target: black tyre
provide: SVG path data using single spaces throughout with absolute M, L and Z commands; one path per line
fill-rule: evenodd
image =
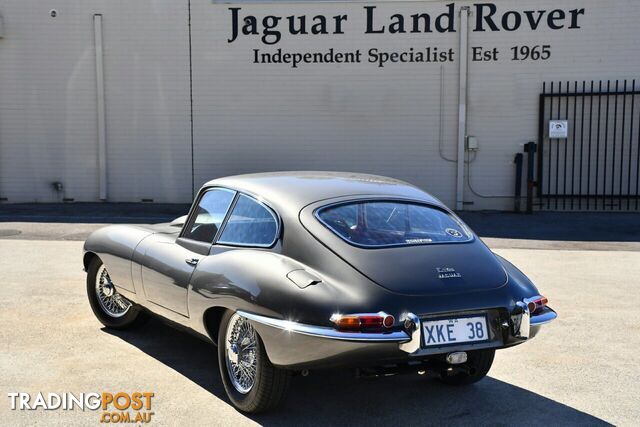
M 227 311 L 221 321 L 218 337 L 218 356 L 220 373 L 227 395 L 235 407 L 241 411 L 248 413 L 255 413 L 264 412 L 275 408 L 283 402 L 290 384 L 291 373 L 273 366 L 267 356 L 262 342 L 256 331 L 246 319 L 231 311 Z
M 107 327 L 114 329 L 129 329 L 140 325 L 148 319 L 148 314 L 139 307 L 118 293 L 113 284 L 106 268 L 100 258 L 94 257 L 91 261 L 87 270 L 87 293 L 90 305 L 95 315 L 101 323 Z
M 457 372 L 454 374 L 448 374 L 447 372 L 443 372 L 440 376 L 440 380 L 446 384 L 459 386 L 471 384 L 479 381 L 485 377 L 489 371 L 492 365 L 495 354 L 495 349 L 490 349 L 488 350 L 479 350 L 467 352 L 467 361 L 463 367 L 467 369 L 467 372 Z

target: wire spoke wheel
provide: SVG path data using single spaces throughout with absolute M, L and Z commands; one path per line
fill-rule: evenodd
M 128 312 L 132 305 L 132 303 L 116 291 L 115 286 L 114 286 L 104 265 L 101 265 L 96 274 L 95 287 L 98 303 L 105 313 L 112 317 L 117 318 L 124 316 Z
M 246 394 L 250 392 L 256 382 L 258 360 L 257 341 L 257 333 L 247 320 L 238 314 L 234 314 L 229 321 L 225 339 L 225 355 L 227 370 L 231 381 L 235 389 L 242 394 Z

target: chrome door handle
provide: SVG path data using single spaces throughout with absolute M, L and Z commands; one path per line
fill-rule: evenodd
M 199 260 L 200 259 L 195 258 L 191 258 L 189 259 L 185 259 L 186 263 L 190 265 L 195 266 L 198 264 Z

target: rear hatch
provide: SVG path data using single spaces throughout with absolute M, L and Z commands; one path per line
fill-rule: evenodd
M 387 234 L 380 235 L 380 225 L 376 230 L 365 233 L 355 234 L 356 230 L 368 222 L 365 215 L 369 215 L 369 230 L 376 218 L 366 210 L 373 212 L 372 205 L 367 205 L 364 213 L 353 211 L 352 219 L 348 218 L 353 208 L 341 202 L 339 209 L 327 208 L 327 202 L 306 207 L 301 213 L 300 218 L 305 228 L 334 253 L 377 284 L 393 292 L 409 295 L 433 296 L 495 289 L 506 285 L 507 277 L 501 264 L 489 249 L 459 220 L 440 207 L 426 205 L 418 206 L 415 213 L 409 215 L 414 223 L 420 222 L 420 215 L 428 217 L 426 225 L 420 228 L 408 224 L 400 239 L 396 239 L 396 229 L 390 240 Z M 387 221 L 393 205 L 379 200 L 376 209 L 383 212 L 379 217 Z M 397 224 L 407 224 L 407 219 L 400 216 Z M 431 211 L 437 219 L 432 220 Z

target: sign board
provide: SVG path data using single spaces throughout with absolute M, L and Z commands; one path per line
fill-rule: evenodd
M 549 123 L 549 139 L 566 139 L 568 136 L 568 120 L 550 120 Z
M 357 5 L 345 1 L 327 2 L 328 6 L 300 7 L 292 8 L 277 1 L 267 7 L 250 5 L 256 0 L 235 0 L 231 5 L 222 0 L 212 0 L 216 6 L 216 15 L 224 18 L 228 23 L 215 26 L 224 30 L 223 40 L 226 44 L 241 47 L 246 59 L 252 63 L 267 67 L 276 65 L 298 70 L 323 64 L 349 67 L 360 64 L 380 68 L 404 65 L 413 66 L 456 62 L 459 52 L 447 42 L 460 28 L 463 8 L 471 11 L 469 31 L 483 34 L 503 31 L 521 33 L 581 30 L 586 8 L 525 10 L 511 10 L 504 4 L 480 3 L 460 8 L 453 2 L 393 4 Z M 470 46 L 469 60 L 473 62 L 487 62 L 502 63 L 545 62 L 558 55 L 551 44 L 511 43 L 500 46 L 490 43 Z M 423 38 L 426 34 L 431 44 L 425 46 Z

